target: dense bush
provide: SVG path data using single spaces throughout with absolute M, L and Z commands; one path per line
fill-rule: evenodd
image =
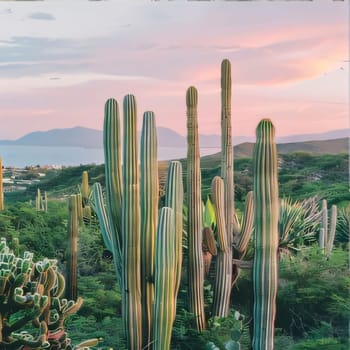
M 297 337 L 303 337 L 315 334 L 315 330 L 324 329 L 324 325 L 329 325 L 327 334 L 319 334 L 323 337 L 326 336 L 343 338 L 347 337 L 348 328 L 348 322 L 350 314 L 349 286 L 350 280 L 348 273 L 347 252 L 338 248 L 334 249 L 329 259 L 319 252 L 317 246 L 308 250 L 304 250 L 289 259 L 285 258 L 280 262 L 279 271 L 279 289 L 277 299 L 277 305 L 278 309 L 276 321 L 276 327 L 282 329 L 290 335 Z

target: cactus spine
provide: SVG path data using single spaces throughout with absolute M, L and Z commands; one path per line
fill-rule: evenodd
M 67 283 L 66 294 L 68 299 L 77 299 L 77 262 L 78 240 L 78 200 L 76 195 L 71 195 L 68 202 L 69 215 L 68 236 L 67 266 Z
M 153 312 L 154 300 L 154 263 L 154 244 L 156 235 L 158 215 L 158 195 L 159 191 L 158 176 L 157 145 L 157 138 L 154 112 L 145 112 L 143 116 L 143 124 L 141 138 L 140 173 L 142 180 L 140 184 L 141 223 L 141 280 L 142 302 L 142 325 L 143 349 L 151 343 L 152 335 Z
M 197 107 L 198 97 L 196 88 L 190 87 L 187 91 L 186 97 L 187 113 L 187 142 L 188 146 L 187 153 L 187 194 L 188 216 L 188 244 L 189 264 L 188 268 L 189 278 L 189 302 L 190 310 L 194 315 L 196 319 L 196 325 L 198 332 L 206 328 L 206 324 L 204 310 L 204 296 L 203 292 L 204 280 L 204 273 L 202 251 L 202 214 L 201 191 L 201 178 L 198 133 Z
M 255 229 L 254 242 L 255 250 L 253 268 L 254 304 L 254 317 L 253 350 L 273 350 L 274 346 L 274 323 L 276 307 L 277 281 L 277 276 L 278 226 L 278 216 L 279 212 L 278 201 L 277 158 L 276 145 L 274 141 L 274 127 L 269 119 L 263 119 L 258 125 L 256 133 L 257 138 L 253 154 L 254 184 L 254 201 L 255 219 L 254 217 Z
M 2 163 L 2 159 L 0 156 L 0 211 L 4 210 L 4 202 L 3 185 L 3 176 Z

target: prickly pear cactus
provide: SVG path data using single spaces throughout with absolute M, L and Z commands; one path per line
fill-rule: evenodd
M 57 270 L 56 261 L 47 259 L 42 261 L 34 262 L 32 253 L 25 251 L 22 257 L 17 257 L 8 247 L 5 239 L 1 237 L 0 244 L 0 349 L 72 349 L 72 345 L 64 328 L 64 320 L 79 309 L 82 303 L 82 299 L 75 301 L 61 298 L 65 287 L 64 277 Z

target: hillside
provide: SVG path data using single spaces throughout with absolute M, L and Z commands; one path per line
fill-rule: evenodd
M 37 131 L 29 133 L 15 140 L 0 140 L 0 145 L 15 145 L 69 147 L 102 148 L 103 144 L 103 135 L 101 130 L 92 129 L 78 126 L 73 128 L 55 129 L 44 131 Z M 299 151 L 301 148 L 291 149 L 290 143 L 301 142 L 312 142 L 336 139 L 344 139 L 350 136 L 348 128 L 324 133 L 285 136 L 276 138 L 276 142 L 280 144 L 285 144 L 287 148 L 291 151 Z M 178 133 L 171 129 L 163 127 L 157 127 L 158 147 L 180 147 L 185 148 L 187 143 L 186 137 Z M 220 148 L 221 142 L 220 135 L 199 135 L 200 148 Z M 255 137 L 236 136 L 232 139 L 234 145 L 242 144 L 241 148 L 247 149 L 241 152 L 243 156 L 250 154 L 249 147 L 249 142 L 255 142 Z M 310 149 L 307 145 L 305 151 L 317 152 L 317 144 L 313 144 L 316 146 Z M 333 151 L 336 153 L 342 152 L 341 149 Z M 322 149 L 319 153 L 324 153 Z M 238 150 L 237 154 L 240 154 Z
M 277 144 L 277 149 L 279 154 L 285 154 L 299 152 L 304 152 L 309 153 L 312 155 L 335 154 L 339 154 L 343 153 L 348 154 L 349 152 L 349 138 L 342 138 L 342 139 L 315 141 L 302 142 L 284 143 Z M 245 142 L 234 147 L 234 158 L 252 158 L 254 143 Z M 202 157 L 202 161 L 205 164 L 213 162 L 213 166 L 219 163 L 220 152 L 209 156 Z

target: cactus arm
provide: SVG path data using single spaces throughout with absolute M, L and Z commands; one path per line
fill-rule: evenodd
M 229 312 L 229 307 L 231 290 L 232 260 L 232 248 L 227 243 L 229 234 L 226 230 L 224 203 L 224 181 L 219 176 L 215 176 L 212 182 L 212 195 L 217 221 L 217 228 L 219 235 L 219 244 L 220 248 L 217 255 L 216 268 L 216 272 L 214 290 L 213 313 L 214 316 L 227 317 Z
M 212 196 L 214 205 L 217 224 L 217 232 L 220 251 L 224 252 L 228 251 L 228 235 L 226 229 L 227 227 L 225 222 L 224 195 L 225 197 L 224 191 L 224 187 L 223 180 L 219 176 L 215 176 L 212 182 Z
M 90 191 L 89 184 L 88 173 L 87 171 L 83 171 L 82 174 L 82 181 L 81 188 L 82 202 L 84 208 L 87 203 L 88 205 Z
M 198 96 L 197 91 L 194 87 L 190 87 L 187 91 L 186 95 L 187 115 L 187 142 L 188 146 L 187 155 L 187 195 L 188 217 L 188 248 L 189 260 L 188 264 L 189 282 L 189 301 L 190 311 L 194 314 L 196 321 L 196 327 L 199 332 L 206 328 L 206 324 L 204 310 L 204 294 L 203 290 L 204 284 L 204 272 L 202 250 L 202 221 L 201 184 L 200 159 L 199 150 L 198 132 L 197 109 Z
M 242 226 L 240 231 L 239 239 L 237 244 L 235 247 L 238 251 L 240 255 L 240 259 L 243 259 L 245 254 L 253 231 L 254 213 L 253 195 L 253 191 L 249 191 L 247 195 L 244 215 L 243 217 Z
M 142 180 L 140 184 L 141 227 L 141 275 L 142 307 L 142 326 L 143 348 L 152 342 L 152 329 L 153 317 L 154 295 L 154 263 L 154 245 L 156 234 L 158 215 L 158 195 L 159 191 L 158 176 L 157 147 L 157 135 L 154 112 L 145 112 L 143 116 L 143 123 L 141 136 L 140 159 L 140 176 Z
M 176 302 L 177 296 L 180 286 L 181 281 L 182 261 L 182 248 L 183 226 L 183 193 L 182 170 L 182 164 L 178 161 L 172 161 L 169 166 L 166 184 L 166 190 L 165 206 L 173 209 L 175 218 L 174 224 L 175 226 L 175 282 L 174 290 L 175 308 L 176 310 Z
M 136 120 L 137 122 L 136 109 L 136 103 L 133 95 L 128 95 L 124 98 L 123 105 L 124 111 L 123 116 L 124 120 L 123 127 L 124 144 L 122 180 L 123 184 L 122 211 L 123 252 L 123 288 L 122 293 L 124 301 L 125 328 L 127 331 L 127 341 L 129 349 L 134 350 L 140 349 L 142 341 L 141 322 L 142 318 L 141 313 L 141 292 L 140 269 L 140 214 L 139 191 L 139 177 Z
M 102 188 L 100 183 L 94 183 L 92 187 L 92 194 L 90 198 L 90 205 L 96 214 L 98 218 L 103 240 L 106 247 L 113 255 L 113 261 L 118 285 L 121 286 L 122 284 L 122 265 L 121 248 L 118 242 L 111 229 L 112 222 L 111 224 L 110 218 L 107 214 L 103 201 L 103 197 Z M 118 247 L 115 250 L 114 247 Z
M 39 188 L 37 189 L 36 204 L 36 210 L 39 211 L 41 210 L 41 192 Z
M 324 234 L 324 228 L 320 228 L 319 239 L 319 247 L 322 252 L 324 252 L 325 244 L 324 237 L 325 239 Z
M 279 212 L 278 201 L 277 160 L 277 154 L 276 145 L 274 141 L 274 128 L 270 120 L 264 119 L 259 124 L 256 132 L 257 138 L 253 154 L 254 184 L 254 225 L 255 229 L 254 242 L 255 250 L 253 268 L 254 308 L 254 317 L 253 350 L 273 350 L 274 344 L 274 322 L 276 310 L 277 280 L 277 272 L 278 262 L 277 258 L 278 246 L 278 216 Z
M 222 61 L 221 68 L 221 136 L 222 159 L 221 166 L 221 177 L 223 178 L 225 187 L 225 215 L 226 229 L 228 236 L 228 244 L 231 245 L 234 225 L 234 193 L 233 170 L 233 151 L 232 138 L 231 115 L 231 65 L 229 60 L 226 59 Z
M 100 183 L 94 183 L 92 189 L 92 195 L 90 199 L 90 205 L 96 214 L 98 218 L 101 230 L 103 240 L 105 245 L 108 250 L 113 251 L 112 234 L 110 227 L 109 217 L 107 215 L 105 207 L 103 201 L 103 196 L 102 187 Z
M 332 205 L 331 210 L 331 220 L 330 224 L 329 235 L 326 248 L 326 255 L 329 256 L 330 256 L 331 253 L 333 248 L 334 241 L 336 228 L 337 218 L 337 207 L 336 205 Z
M 173 209 L 165 207 L 160 210 L 159 224 L 157 231 L 155 269 L 155 302 L 154 306 L 155 310 L 154 331 L 154 350 L 169 350 L 170 346 L 172 327 L 176 311 L 174 293 L 175 281 L 174 277 L 175 271 L 175 249 L 174 244 L 176 240 L 175 236 L 174 213 Z
M 210 227 L 204 227 L 203 230 L 203 240 L 202 245 L 203 255 L 204 273 L 205 277 L 208 277 L 209 275 L 212 258 L 213 254 L 215 257 L 217 254 L 217 250 L 216 243 L 213 231 Z
M 323 199 L 325 200 L 322 200 L 322 217 L 321 226 L 324 230 L 324 241 L 325 247 L 328 241 L 328 215 L 327 204 L 327 200 Z

